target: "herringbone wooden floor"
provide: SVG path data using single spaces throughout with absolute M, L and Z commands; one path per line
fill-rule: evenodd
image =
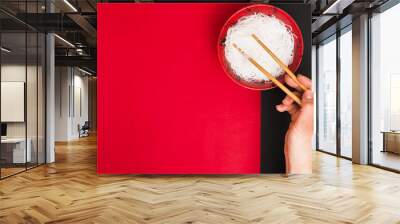
M 96 139 L 92 137 L 79 141 L 57 145 L 57 163 L 40 167 L 7 179 L 0 181 L 0 223 L 172 223 L 323 223 L 400 223 L 400 175 L 371 167 L 354 165 L 348 161 L 320 153 L 314 154 L 314 174 L 310 176 L 293 176 L 288 178 L 280 175 L 269 175 L 201 176 L 136 176 L 132 175 L 100 176 L 96 175 Z

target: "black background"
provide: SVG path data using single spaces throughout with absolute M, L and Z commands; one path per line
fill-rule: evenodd
M 275 106 L 281 102 L 285 95 L 279 88 L 274 88 L 274 89 L 262 92 L 261 99 L 261 162 L 260 173 L 285 173 L 285 165 L 284 146 L 285 134 L 288 128 L 290 121 L 289 114 L 276 111 Z M 311 76 L 311 52 L 312 46 L 311 23 L 311 8 L 309 4 L 295 3 L 277 3 L 272 5 L 276 6 L 284 10 L 294 18 L 302 31 L 304 46 L 304 51 L 302 63 L 296 73 L 299 74 L 303 74 L 309 77 Z

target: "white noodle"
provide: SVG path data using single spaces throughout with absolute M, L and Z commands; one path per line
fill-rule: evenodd
M 283 74 L 284 72 L 279 66 L 268 54 L 250 35 L 254 33 L 287 65 L 291 64 L 293 60 L 294 44 L 294 39 L 293 34 L 290 29 L 280 20 L 275 17 L 259 13 L 241 18 L 237 23 L 228 29 L 225 44 L 225 56 L 230 66 L 237 76 L 249 82 L 261 82 L 269 80 L 262 73 L 233 47 L 233 43 L 235 43 L 258 62 L 260 64 L 270 73 L 276 77 Z

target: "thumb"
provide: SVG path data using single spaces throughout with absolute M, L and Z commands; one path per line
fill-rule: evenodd
M 303 95 L 302 98 L 302 104 L 301 106 L 299 115 L 296 124 L 301 128 L 303 132 L 312 134 L 313 132 L 313 124 L 314 104 L 314 95 L 312 91 L 308 90 L 306 90 Z

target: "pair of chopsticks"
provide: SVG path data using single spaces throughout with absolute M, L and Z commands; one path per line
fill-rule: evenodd
M 270 80 L 289 96 L 297 103 L 301 106 L 301 101 L 297 96 L 278 80 L 272 75 L 267 71 L 249 55 L 243 50 L 234 43 L 233 42 L 233 46 L 245 57 L 259 70 Z M 276 56 L 255 34 L 251 34 L 252 37 L 273 59 L 289 76 L 302 90 L 306 91 L 308 89 L 301 83 L 300 83 L 295 74 Z

